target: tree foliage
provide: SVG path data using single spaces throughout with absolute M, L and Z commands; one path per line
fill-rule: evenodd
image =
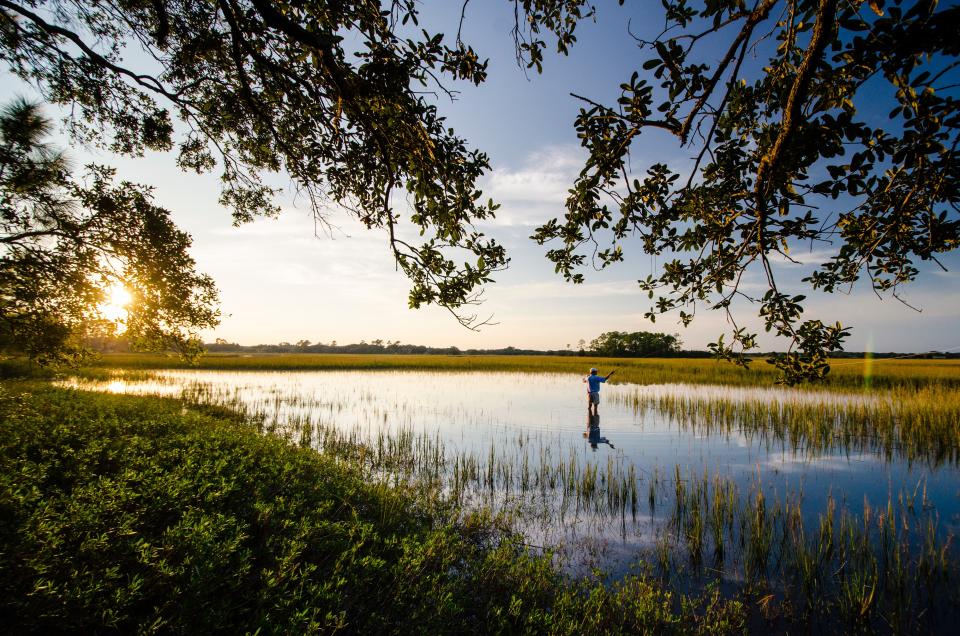
M 790 352 L 772 358 L 788 382 L 823 376 L 828 370 L 826 353 L 840 348 L 849 330 L 802 317 L 804 296 L 787 293 L 778 283 L 771 259 L 790 259 L 800 245 L 823 244 L 833 253 L 803 280 L 812 288 L 833 292 L 866 278 L 877 292 L 893 292 L 919 275 L 917 261 L 931 261 L 960 244 L 957 82 L 960 7 L 938 8 L 937 2 L 806 0 L 720 0 L 703 3 L 663 0 L 665 28 L 656 39 L 637 42 L 648 58 L 622 85 L 618 102 L 608 106 L 588 99 L 574 124 L 588 157 L 567 201 L 566 215 L 540 226 L 534 237 L 539 243 L 560 242 L 547 253 L 567 280 L 582 282 L 581 268 L 589 262 L 605 267 L 624 259 L 623 242 L 637 236 L 647 254 L 668 256 L 660 273 L 639 282 L 655 303 L 648 318 L 676 310 L 685 326 L 700 307 L 724 310 L 733 326 L 732 342 L 711 345 L 718 355 L 747 364 L 743 352 L 754 347 L 756 335 L 737 325 L 730 308 L 737 296 L 758 302 L 765 329 L 790 340 Z M 630 153 L 652 136 L 661 142 L 668 135 L 693 156 L 692 166 L 679 171 L 663 163 L 651 164 L 639 178 L 631 172 Z M 553 31 L 562 43 L 580 16 L 570 6 L 588 7 L 588 2 L 538 2 L 567 10 L 566 16 L 534 18 L 529 32 Z M 760 272 L 767 288 L 760 296 L 749 296 L 740 286 L 748 272 Z M 528 54 L 528 64 L 540 66 L 538 53 Z M 533 37 L 533 49 L 543 50 L 545 41 Z M 875 110 L 884 104 L 890 112 L 878 118 Z
M 790 260 L 800 245 L 827 245 L 833 253 L 804 279 L 809 287 L 834 293 L 865 277 L 878 293 L 892 292 L 919 275 L 919 261 L 931 261 L 960 244 L 957 177 L 957 83 L 960 7 L 941 8 L 932 0 L 710 0 L 661 0 L 665 30 L 651 40 L 637 40 L 647 59 L 623 84 L 613 105 L 586 98 L 575 125 L 588 158 L 569 195 L 565 217 L 548 221 L 533 235 L 565 278 L 580 283 L 587 263 L 605 267 L 623 260 L 625 242 L 632 237 L 646 253 L 667 257 L 661 272 L 639 282 L 654 302 L 648 318 L 675 311 L 686 326 L 701 307 L 727 312 L 733 341 L 713 343 L 717 355 L 746 364 L 757 335 L 736 323 L 732 306 L 739 297 L 758 303 L 765 329 L 790 341 L 789 353 L 774 358 L 788 383 L 827 374 L 827 352 L 841 348 L 848 329 L 803 317 L 804 296 L 777 279 L 773 259 Z M 493 215 L 497 204 L 483 201 L 475 183 L 490 164 L 446 126 L 430 95 L 445 92 L 444 81 L 484 82 L 488 66 L 458 35 L 453 41 L 419 29 L 416 0 L 319 2 L 288 0 L 0 0 L 0 56 L 17 75 L 38 85 L 50 101 L 69 107 L 72 136 L 125 153 L 176 149 L 182 167 L 202 172 L 220 167 L 223 200 L 239 222 L 277 210 L 269 174 L 288 173 L 321 221 L 328 201 L 344 206 L 369 228 L 383 229 L 396 262 L 411 280 L 410 306 L 435 303 L 454 311 L 463 324 L 476 327 L 476 316 L 461 313 L 508 260 L 502 247 L 474 226 Z M 590 0 L 513 0 L 517 59 L 540 71 L 550 34 L 562 55 L 576 43 L 576 26 L 596 13 Z M 656 162 L 637 173 L 630 154 L 650 139 L 672 139 L 692 161 L 682 169 Z M 755 273 L 763 277 L 765 292 L 751 296 L 742 283 Z M 174 135 L 173 118 L 186 123 L 185 135 Z M 888 117 L 875 115 L 886 104 Z
M 652 332 L 626 332 L 612 331 L 603 333 L 590 343 L 590 350 L 597 354 L 610 357 L 635 357 L 668 355 L 679 351 L 681 343 L 677 336 Z
M 81 181 L 74 180 L 64 155 L 43 141 L 51 126 L 36 106 L 17 100 L 0 111 L 0 346 L 20 350 L 42 361 L 54 361 L 79 354 L 82 335 L 115 333 L 118 324 L 102 314 L 102 307 L 109 299 L 110 289 L 122 284 L 133 296 L 122 326 L 133 343 L 147 348 L 172 347 L 188 354 L 198 351 L 201 344 L 194 331 L 215 325 L 218 320 L 216 288 L 209 277 L 196 273 L 189 253 L 190 237 L 175 227 L 167 211 L 152 204 L 150 189 L 128 182 L 114 183 L 112 169 L 89 165 Z
M 497 205 L 481 201 L 475 181 L 489 167 L 486 155 L 470 149 L 445 124 L 426 93 L 443 89 L 440 79 L 482 82 L 487 68 L 470 47 L 418 29 L 416 0 L 396 0 L 385 5 L 370 1 L 316 2 L 253 0 L 112 0 L 84 1 L 0 0 L 0 54 L 17 75 L 38 85 L 50 101 L 70 107 L 73 137 L 125 153 L 177 149 L 180 166 L 203 173 L 219 166 L 223 186 L 221 199 L 239 222 L 278 211 L 267 175 L 281 171 L 288 174 L 321 223 L 329 201 L 344 206 L 369 228 L 385 229 L 396 262 L 412 281 L 409 301 L 412 308 L 433 302 L 451 310 L 464 325 L 476 326 L 476 318 L 457 309 L 477 302 L 481 285 L 508 262 L 503 248 L 474 228 L 474 221 L 491 217 Z M 172 122 L 174 115 L 189 127 L 184 137 L 177 139 Z M 405 220 L 400 200 L 405 198 L 412 212 Z

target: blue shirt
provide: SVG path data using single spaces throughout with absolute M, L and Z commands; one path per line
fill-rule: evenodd
M 599 392 L 600 388 L 600 383 L 607 382 L 606 377 L 591 374 L 585 378 L 589 385 L 589 392 Z

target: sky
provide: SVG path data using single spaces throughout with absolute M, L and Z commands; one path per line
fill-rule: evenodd
M 580 105 L 570 92 L 608 103 L 615 101 L 619 87 L 647 58 L 627 32 L 655 34 L 659 28 L 636 2 L 632 8 L 604 2 L 596 22 L 584 22 L 576 29 L 579 40 L 568 57 L 547 55 L 543 74 L 526 73 L 515 63 L 510 32 L 514 15 L 508 2 L 469 3 L 462 38 L 490 60 L 488 81 L 479 87 L 463 86 L 456 102 L 440 98 L 437 105 L 459 134 L 491 157 L 492 170 L 479 182 L 485 194 L 502 205 L 495 221 L 480 227 L 506 247 L 512 263 L 485 291 L 485 303 L 475 310 L 494 322 L 476 332 L 465 329 L 443 308 L 407 309 L 408 281 L 393 263 L 385 233 L 367 230 L 341 210 L 330 208 L 331 233 L 316 227 L 306 206 L 284 196 L 282 215 L 233 228 L 229 212 L 218 204 L 219 174 L 194 175 L 178 171 L 172 154 L 151 154 L 141 159 L 119 158 L 88 148 L 69 148 L 77 164 L 91 159 L 117 166 L 120 177 L 154 186 L 156 199 L 193 238 L 192 252 L 199 270 L 212 275 L 220 291 L 223 319 L 219 328 L 202 334 L 208 342 L 216 338 L 246 344 L 306 341 L 342 344 L 379 339 L 441 347 L 566 349 L 611 330 L 678 333 L 686 349 L 703 349 L 729 326 L 721 314 L 700 308 L 693 323 L 684 329 L 671 314 L 652 324 L 643 316 L 651 302 L 639 290 L 636 281 L 658 271 L 660 261 L 628 248 L 626 261 L 600 273 L 588 270 L 584 285 L 566 284 L 543 254 L 548 250 L 529 239 L 536 226 L 563 213 L 563 202 L 582 165 L 583 156 L 572 124 Z M 925 268 L 921 280 L 905 287 L 901 295 L 920 312 L 891 297 L 878 299 L 865 283 L 842 294 L 808 293 L 805 316 L 853 327 L 846 350 L 906 351 L 960 350 L 960 258 L 954 253 L 944 260 L 948 273 Z M 638 175 L 654 160 L 682 166 L 689 154 L 667 138 L 650 137 L 631 157 Z M 422 4 L 425 29 L 455 35 L 460 16 L 460 2 L 425 0 Z M 733 309 L 738 322 L 760 333 L 760 350 L 783 349 L 787 344 L 764 334 L 753 305 L 743 303 Z M 806 265 L 776 263 L 785 280 L 795 279 L 826 253 L 821 249 L 794 254 Z M 0 76 L 0 93 L 32 95 L 31 90 L 7 75 Z M 759 275 L 751 271 L 745 289 L 763 289 Z

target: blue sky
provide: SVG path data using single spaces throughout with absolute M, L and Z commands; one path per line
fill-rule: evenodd
M 513 15 L 510 3 L 471 2 L 462 36 L 490 63 L 488 81 L 478 88 L 463 85 L 457 101 L 438 100 L 439 108 L 459 134 L 490 155 L 493 170 L 481 181 L 485 193 L 503 205 L 496 221 L 482 228 L 506 246 L 513 263 L 487 290 L 479 312 L 497 322 L 476 333 L 465 330 L 442 308 L 407 310 L 407 280 L 393 265 L 384 234 L 367 230 L 339 210 L 330 209 L 330 220 L 338 229 L 318 237 L 306 206 L 284 198 L 282 217 L 232 228 L 229 212 L 218 205 L 219 176 L 180 173 L 172 155 L 156 154 L 140 159 L 119 159 L 78 147 L 69 150 L 78 164 L 91 159 L 119 166 L 121 177 L 155 186 L 157 199 L 194 238 L 193 254 L 200 269 L 213 276 L 221 291 L 223 325 L 204 335 L 247 344 L 301 340 L 344 343 L 380 339 L 438 346 L 566 348 L 610 330 L 678 332 L 686 348 L 703 348 L 728 326 L 721 314 L 700 310 L 694 323 L 685 330 L 669 315 L 652 325 L 642 317 L 651 304 L 635 283 L 657 269 L 658 261 L 636 250 L 628 251 L 626 262 L 602 272 L 588 273 L 585 285 L 569 285 L 556 275 L 542 248 L 527 238 L 538 224 L 563 213 L 563 202 L 584 158 L 572 125 L 580 104 L 568 94 L 572 91 L 606 103 L 614 102 L 620 85 L 646 58 L 627 33 L 628 17 L 633 31 L 654 34 L 661 27 L 641 12 L 648 3 L 635 3 L 632 9 L 605 2 L 597 21 L 578 26 L 579 41 L 568 58 L 548 54 L 543 74 L 525 74 L 514 61 L 510 31 Z M 862 283 L 846 294 L 808 294 L 807 315 L 854 327 L 847 349 L 862 351 L 870 340 L 877 351 L 960 350 L 960 260 L 955 253 L 945 260 L 951 272 L 926 271 L 920 281 L 904 288 L 902 295 L 923 312 L 919 313 L 890 297 L 881 301 Z M 682 165 L 689 154 L 665 136 L 651 137 L 636 149 L 632 161 L 639 174 L 654 160 Z M 459 20 L 460 2 L 424 1 L 424 28 L 454 36 Z M 753 306 L 745 303 L 734 308 L 739 321 L 762 333 Z M 806 267 L 779 263 L 784 280 L 796 280 Z M 6 74 L 0 80 L 4 92 L 30 94 Z M 815 261 L 826 254 L 820 247 L 814 252 L 796 254 L 801 261 Z M 761 349 L 782 348 L 785 343 L 761 336 Z M 760 277 L 755 275 L 746 284 L 760 290 Z

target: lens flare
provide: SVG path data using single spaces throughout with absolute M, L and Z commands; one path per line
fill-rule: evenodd
M 109 294 L 109 305 L 120 307 L 124 307 L 132 301 L 132 297 L 129 291 L 120 283 L 116 283 L 111 288 Z
M 126 328 L 125 323 L 128 313 L 126 308 L 133 300 L 132 296 L 128 290 L 120 283 L 114 283 L 107 292 L 107 302 L 102 305 L 98 308 L 101 316 L 107 320 L 116 323 L 117 327 L 117 333 L 123 333 Z

